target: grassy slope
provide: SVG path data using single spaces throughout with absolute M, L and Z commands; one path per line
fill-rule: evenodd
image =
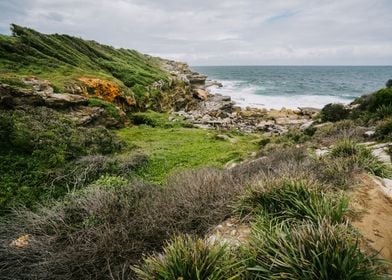
M 155 81 L 167 79 L 167 74 L 159 68 L 157 59 L 146 56 L 134 50 L 122 49 L 116 49 L 110 46 L 103 45 L 93 41 L 88 41 L 67 35 L 54 34 L 50 35 L 43 34 L 28 28 L 12 25 L 13 36 L 0 35 L 0 81 L 18 84 L 21 76 L 34 75 L 40 78 L 50 80 L 59 91 L 67 84 L 82 76 L 89 76 L 116 81 L 122 86 L 125 92 L 130 89 L 137 95 L 143 94 L 144 88 Z
M 129 144 L 132 149 L 141 149 L 150 156 L 149 164 L 143 168 L 138 170 L 138 174 L 147 180 L 160 183 L 175 170 L 199 167 L 203 165 L 221 167 L 226 163 L 232 160 L 239 160 L 244 158 L 254 151 L 257 151 L 259 137 L 255 135 L 244 135 L 232 136 L 236 141 L 234 144 L 229 141 L 216 139 L 216 132 L 198 129 L 180 128 L 165 129 L 163 128 L 153 128 L 146 126 L 140 126 L 138 127 L 126 128 L 119 131 L 118 136 Z

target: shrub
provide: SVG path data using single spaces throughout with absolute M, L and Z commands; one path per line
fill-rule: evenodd
M 50 176 L 49 180 L 51 186 L 58 188 L 64 188 L 69 191 L 78 189 L 91 183 L 99 178 L 103 175 L 120 176 L 130 179 L 134 174 L 135 170 L 140 167 L 145 165 L 148 161 L 148 159 L 146 155 L 139 153 L 134 154 L 122 155 L 113 156 L 97 155 L 84 156 L 79 159 L 66 164 L 64 168 L 59 169 Z
M 293 225 L 286 223 L 279 223 L 266 219 L 261 218 L 253 227 L 249 248 L 251 259 L 248 265 L 249 279 L 316 279 L 333 280 L 354 279 L 382 279 L 381 266 L 374 257 L 369 257 L 361 252 L 358 240 L 348 226 L 343 224 L 332 224 L 326 221 L 320 221 L 316 223 L 306 223 L 298 225 Z
M 144 183 L 117 176 L 103 176 L 90 186 L 69 194 L 61 201 L 53 205 L 39 207 L 35 212 L 27 210 L 15 213 L 6 223 L 0 224 L 0 275 L 15 279 L 47 278 L 52 279 L 112 279 L 112 275 L 119 278 L 134 277 L 129 265 L 134 265 L 141 259 L 142 255 L 161 248 L 170 237 L 179 233 L 203 235 L 231 214 L 233 202 L 243 187 L 234 181 L 227 171 L 204 169 L 197 171 L 191 171 L 175 175 L 164 189 Z M 26 233 L 31 235 L 28 246 L 22 250 L 8 246 L 11 241 Z
M 382 104 L 379 108 L 377 108 L 376 112 L 376 116 L 381 119 L 383 119 L 387 117 L 392 117 L 392 104 L 386 105 Z
M 392 171 L 390 167 L 385 164 L 381 162 L 373 155 L 371 151 L 364 146 L 360 145 L 355 142 L 351 140 L 346 140 L 339 142 L 335 145 L 331 151 L 331 156 L 334 158 L 343 158 L 347 159 L 346 164 L 353 166 L 352 169 L 356 168 L 355 167 L 363 169 L 377 176 L 384 177 L 388 178 L 392 176 Z
M 113 118 L 118 121 L 121 121 L 120 109 L 117 108 L 113 103 L 107 102 L 107 101 L 95 98 L 90 98 L 88 101 L 88 105 L 91 107 L 99 107 L 105 109 L 108 114 Z
M 321 190 L 319 186 L 313 182 L 301 180 L 288 180 L 290 179 L 271 181 L 267 179 L 256 187 L 251 188 L 240 201 L 239 210 L 241 214 L 256 213 L 260 212 L 264 215 L 268 215 L 283 220 L 309 220 L 315 222 L 324 219 L 328 219 L 335 223 L 342 222 L 348 207 L 348 202 L 346 198 L 342 196 L 335 196 L 328 194 Z
M 18 212 L 7 224 L 3 224 L 0 229 L 0 273 L 4 278 L 17 279 L 110 279 L 110 274 L 126 277 L 131 273 L 129 265 L 137 262 L 142 255 L 163 242 L 168 238 L 163 229 L 158 232 L 155 227 L 150 225 L 158 222 L 149 217 L 149 206 L 159 191 L 157 187 L 133 181 L 125 184 L 117 177 L 99 179 L 100 186 L 96 184 L 77 192 L 69 194 L 65 200 L 54 205 L 39 208 L 36 213 L 28 211 Z M 8 246 L 10 242 L 26 232 L 31 236 L 28 246 L 22 250 Z
M 344 120 L 333 123 L 325 124 L 317 129 L 313 137 L 316 141 L 324 145 L 330 145 L 339 140 L 347 138 L 354 139 L 358 141 L 364 140 L 364 134 L 368 129 L 364 127 L 359 126 L 356 121 L 350 120 Z
M 53 188 L 47 185 L 53 174 L 63 167 L 79 157 L 89 154 L 109 154 L 120 150 L 123 145 L 112 132 L 104 128 L 89 128 L 79 127 L 70 119 L 61 113 L 45 107 L 27 107 L 10 111 L 0 110 L 0 139 L 1 143 L 0 156 L 0 175 L 1 179 L 0 190 L 0 211 L 7 209 L 18 204 L 32 206 L 36 201 L 45 196 L 57 196 L 64 193 L 64 188 Z
M 133 113 L 130 118 L 135 125 L 147 125 L 153 127 L 167 128 L 184 127 L 190 127 L 193 126 L 189 123 L 178 117 L 173 117 L 173 119 L 169 121 L 169 117 L 165 114 L 152 111 L 146 111 L 148 112 L 143 112 Z
M 346 107 L 342 104 L 334 103 L 332 103 L 328 104 L 321 110 L 320 115 L 321 119 L 324 123 L 329 121 L 334 122 L 342 120 L 348 118 L 349 114 L 349 110 L 345 108 Z
M 367 111 L 371 113 L 375 113 L 382 105 L 387 106 L 392 105 L 392 88 L 383 88 L 369 95 L 358 98 L 352 103 L 356 104 L 360 104 L 359 105 L 358 109 L 362 111 Z
M 381 140 L 388 140 L 392 139 L 392 118 L 389 118 L 379 123 L 376 128 L 375 133 L 376 137 Z
M 386 83 L 386 87 L 388 88 L 392 88 L 392 79 L 389 79 Z
M 212 242 L 205 239 L 196 239 L 189 236 L 178 236 L 168 243 L 164 249 L 162 254 L 155 254 L 144 259 L 142 265 L 134 269 L 138 277 L 143 280 L 168 280 L 177 279 L 200 280 L 208 279 L 212 280 L 231 279 L 240 279 L 241 271 L 239 264 L 235 260 L 232 253 L 228 245 L 217 242 Z

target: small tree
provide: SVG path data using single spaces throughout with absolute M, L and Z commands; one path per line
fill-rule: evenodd
M 331 103 L 329 104 L 328 104 L 321 110 L 320 115 L 322 121 L 325 122 L 329 121 L 334 122 L 347 118 L 349 114 L 349 110 L 342 104 L 336 103 Z
M 389 79 L 386 83 L 386 87 L 388 88 L 392 88 L 392 79 Z

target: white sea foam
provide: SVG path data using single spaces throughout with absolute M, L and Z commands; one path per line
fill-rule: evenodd
M 350 100 L 336 96 L 320 95 L 290 95 L 272 96 L 267 94 L 269 90 L 264 87 L 245 83 L 244 81 L 232 80 L 223 80 L 222 83 L 223 87 L 210 87 L 209 90 L 213 93 L 218 93 L 230 96 L 237 105 L 243 107 L 251 107 L 273 109 L 277 109 L 286 108 L 295 109 L 299 107 L 308 107 L 321 108 L 330 103 L 341 103 L 346 104 L 350 102 Z M 263 92 L 267 93 L 264 96 Z

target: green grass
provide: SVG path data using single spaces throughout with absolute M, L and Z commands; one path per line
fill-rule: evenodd
M 238 142 L 234 143 L 227 141 L 216 139 L 216 132 L 201 129 L 181 128 L 164 129 L 162 128 L 143 126 L 127 128 L 118 131 L 118 136 L 124 141 L 129 144 L 132 149 L 142 149 L 150 158 L 149 164 L 143 168 L 138 170 L 138 174 L 142 177 L 150 181 L 160 183 L 175 170 L 208 166 L 222 167 L 226 163 L 232 160 L 240 160 L 245 158 L 252 152 L 258 149 L 258 141 L 259 137 L 255 135 L 243 135 L 231 136 Z

